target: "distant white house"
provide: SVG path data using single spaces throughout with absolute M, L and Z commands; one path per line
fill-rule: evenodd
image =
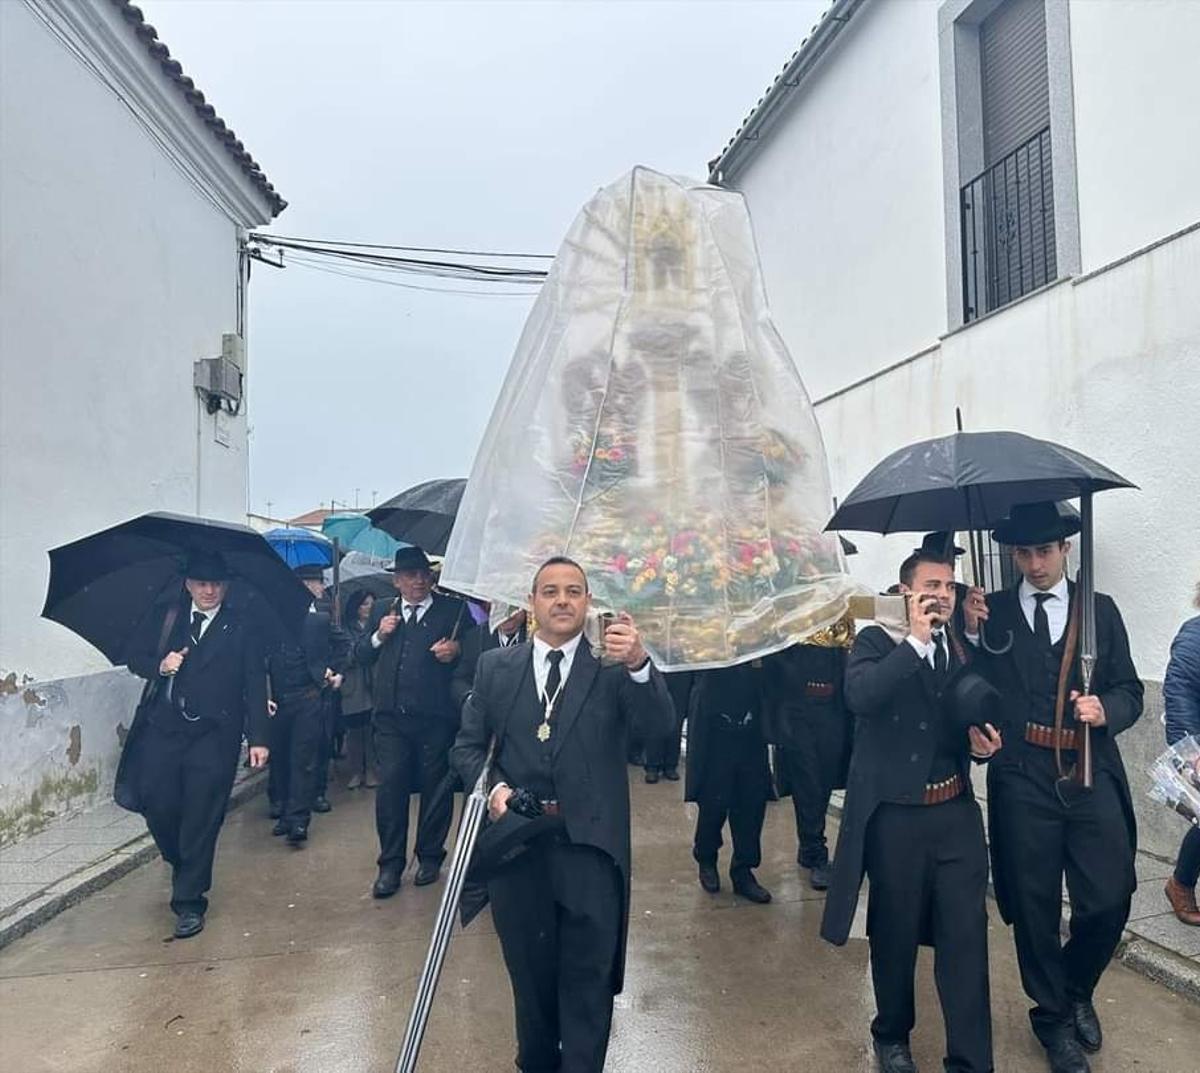
M 51 811 L 110 790 L 120 723 L 128 724 L 138 684 L 60 626 L 39 619 L 48 575 L 47 549 L 143 512 L 162 509 L 242 521 L 247 505 L 247 401 L 241 388 L 246 359 L 247 229 L 268 223 L 286 204 L 133 5 L 117 0 L 17 0 L 0 4 L 0 566 L 0 841 L 36 825 Z
M 1147 681 L 1147 716 L 1121 743 L 1135 775 L 1162 745 L 1160 684 L 1168 647 L 1200 576 L 1200 83 L 1200 5 L 1190 0 L 949 0 L 836 0 L 711 166 L 711 179 L 744 192 L 755 224 L 772 310 L 816 403 L 837 491 L 843 496 L 876 461 L 904 443 L 953 431 L 957 406 L 971 429 L 1009 428 L 1069 444 L 1095 456 L 1141 487 L 1097 496 L 1098 582 L 1123 608 L 1138 669 Z M 875 587 L 890 583 L 911 539 L 858 537 L 853 570 Z M 1143 840 L 1166 854 L 1175 851 L 1180 831 L 1163 810 L 1144 806 Z

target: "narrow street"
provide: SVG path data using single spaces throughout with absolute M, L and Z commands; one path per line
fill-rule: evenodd
M 193 941 L 170 942 L 166 868 L 160 861 L 139 869 L 0 953 L 1 1066 L 12 1073 L 384 1073 L 391 1070 L 442 887 L 404 889 L 387 903 L 370 899 L 374 846 L 370 794 L 340 792 L 333 813 L 317 819 L 309 849 L 298 853 L 270 836 L 262 796 L 230 814 L 218 853 L 216 889 L 205 932 Z M 699 890 L 689 855 L 690 806 L 681 805 L 679 785 L 646 786 L 634 783 L 635 882 L 629 977 L 618 1007 L 609 1063 L 611 1073 L 684 1073 L 771 1070 L 869 1071 L 870 989 L 865 941 L 838 950 L 817 939 L 822 899 L 799 881 L 788 804 L 771 806 L 761 878 L 776 896 L 765 908 Z M 511 999 L 487 914 L 454 938 L 423 1053 L 422 1069 L 434 1073 L 512 1069 Z M 1106 974 L 1097 1002 L 1107 1033 L 1105 1051 L 1092 1062 L 1097 1073 L 1195 1073 L 1200 1067 L 1200 1017 L 1195 1006 L 1118 965 Z M 1040 1073 L 1046 1067 L 1029 1031 L 1009 933 L 992 922 L 992 972 L 997 1068 L 1005 1073 Z M 916 1057 L 924 1071 L 941 1068 L 941 1027 L 928 959 L 923 959 Z

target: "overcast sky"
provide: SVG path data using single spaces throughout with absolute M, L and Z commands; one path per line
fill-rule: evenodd
M 145 16 L 290 204 L 271 228 L 278 234 L 344 241 L 553 253 L 573 216 L 593 192 L 638 164 L 699 178 L 818 18 L 828 0 L 697 2 L 363 2 L 323 0 L 143 0 Z M 532 298 L 445 295 L 355 280 L 295 266 L 281 272 L 255 265 L 250 291 L 251 510 L 287 518 L 332 499 L 367 507 L 422 479 L 467 475 Z

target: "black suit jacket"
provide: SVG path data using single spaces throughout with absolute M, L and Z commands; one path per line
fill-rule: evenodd
M 161 606 L 151 613 L 131 638 L 126 663 L 132 672 L 147 680 L 148 686 L 125 740 L 113 795 L 120 806 L 141 811 L 132 788 L 134 783 L 130 760 L 134 741 L 143 733 L 152 706 L 171 704 L 227 733 L 232 741 L 239 743 L 244 733 L 251 746 L 266 746 L 268 729 L 265 657 L 258 631 L 238 610 L 226 603 L 205 631 L 199 644 L 193 644 L 188 636 L 191 601 L 187 597 L 176 604 L 176 622 L 164 649 L 161 645 L 163 626 L 170 604 Z M 166 698 L 167 679 L 158 673 L 163 653 L 186 647 L 190 649 L 172 685 L 170 702 Z
M 863 875 L 866 833 L 871 816 L 882 802 L 921 804 L 939 745 L 951 741 L 957 752 L 959 774 L 965 779 L 970 793 L 970 751 L 967 731 L 945 731 L 945 714 L 934 671 L 907 641 L 896 642 L 879 626 L 869 626 L 859 634 L 847 660 L 845 687 L 846 702 L 857 719 L 842 822 L 835 857 L 834 874 L 824 910 L 821 933 L 826 940 L 841 946 L 848 939 Z M 951 667 L 958 666 L 959 655 L 971 656 L 961 643 L 950 645 Z
M 460 658 L 455 666 L 451 680 L 451 693 L 456 709 L 461 711 L 462 706 L 473 687 L 478 661 L 483 652 L 501 647 L 497 631 L 491 630 L 487 622 L 483 622 L 466 632 L 462 641 Z M 517 641 L 518 645 L 525 642 L 525 628 L 521 627 Z
M 1115 736 L 1132 726 L 1142 715 L 1144 690 L 1131 657 L 1128 638 L 1119 610 L 1110 596 L 1098 592 L 1095 597 L 1097 657 L 1090 689 L 1103 703 L 1107 726 L 1091 729 L 1093 774 L 1108 772 L 1118 785 L 1132 846 L 1136 849 L 1137 833 L 1131 794 Z M 1024 728 L 1032 712 L 1031 690 L 1038 688 L 1039 677 L 1034 669 L 1040 663 L 1031 629 L 1019 604 L 1019 585 L 988 595 L 989 617 L 985 631 L 992 646 L 1004 641 L 1010 630 L 1014 641 L 1010 651 L 995 656 L 980 648 L 975 665 L 1002 694 L 1002 732 L 1005 743 L 989 770 L 989 802 L 996 796 L 991 784 L 1038 747 L 1024 743 Z M 997 839 L 1004 837 L 1000 824 L 990 824 L 994 887 L 1001 916 L 1009 922 L 1009 878 L 996 864 L 1000 858 Z M 1078 654 L 1066 690 L 1083 689 Z M 1076 597 L 1076 585 L 1068 586 L 1073 610 Z
M 326 667 L 338 674 L 346 670 L 349 659 L 349 642 L 346 633 L 339 627 L 334 626 L 329 611 L 318 608 L 307 615 L 303 623 L 300 643 L 304 653 L 305 665 L 312 685 L 322 689 Z M 281 686 L 274 680 L 279 671 L 280 653 L 278 649 L 269 654 L 268 666 L 272 676 L 272 689 L 278 695 Z
M 457 721 L 459 712 L 452 698 L 450 686 L 456 661 L 447 664 L 439 662 L 427 648 L 437 640 L 454 636 L 461 644 L 464 629 L 469 631 L 472 619 L 464 602 L 435 592 L 432 604 L 420 621 L 422 640 L 429 639 L 418 654 L 421 661 L 418 690 L 421 715 Z M 373 646 L 372 639 L 381 619 L 394 609 L 401 610 L 399 597 L 391 601 L 378 601 L 367 631 L 357 643 L 355 654 L 360 665 L 373 667 L 373 703 L 375 711 L 390 711 L 396 709 L 395 678 L 405 632 L 409 627 L 402 621 L 378 649 Z
M 585 642 L 581 640 L 565 684 L 553 737 L 552 776 L 568 837 L 572 843 L 592 846 L 612 857 L 624 879 L 623 931 L 614 976 L 614 991 L 619 991 L 623 978 L 625 932 L 627 928 L 631 853 L 627 745 L 631 728 L 643 735 L 662 735 L 673 727 L 674 714 L 662 675 L 652 667 L 648 684 L 635 683 L 624 666 L 602 666 Z M 472 691 L 463 707 L 461 727 L 450 758 L 465 787 L 474 787 L 483 768 L 493 736 L 500 742 L 496 755 L 502 756 L 507 720 L 522 689 L 533 690 L 532 642 L 496 649 L 481 654 Z M 506 769 L 498 762 L 492 769 L 492 781 L 519 787 L 529 782 L 531 773 Z
M 765 704 L 763 670 L 746 664 L 730 668 L 693 672 L 688 711 L 688 751 L 685 772 L 685 801 L 696 802 L 712 798 L 721 784 L 721 766 L 729 760 L 718 752 L 730 743 L 723 740 L 716 723 L 724 715 L 742 716 L 748 711 L 752 717 L 750 724 L 738 730 L 732 741 L 741 747 L 737 753 L 739 758 L 754 756 L 757 769 L 757 790 L 765 800 L 774 797 L 767 746 L 761 729 Z M 745 711 L 729 711 L 744 704 Z

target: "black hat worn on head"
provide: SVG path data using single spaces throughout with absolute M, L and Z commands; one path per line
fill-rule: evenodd
M 914 553 L 932 554 L 944 557 L 948 560 L 965 554 L 965 549 L 954 544 L 953 535 L 950 531 L 937 531 L 926 534 L 919 548 L 914 549 Z
M 211 552 L 194 552 L 188 556 L 184 568 L 184 577 L 191 580 L 220 582 L 230 580 L 231 572 L 223 557 L 219 553 Z
M 432 564 L 422 549 L 415 546 L 408 546 L 397 549 L 393 565 L 387 569 L 391 572 L 396 572 L 408 570 L 432 570 Z
M 1053 500 L 1013 506 L 1008 518 L 998 524 L 991 534 L 993 540 L 1008 546 L 1034 546 L 1057 542 L 1079 532 L 1080 522 L 1077 513 L 1066 504 L 1060 505 Z
M 309 564 L 302 564 L 293 568 L 293 574 L 302 581 L 311 580 L 324 581 L 324 568 L 319 564 L 311 563 Z

